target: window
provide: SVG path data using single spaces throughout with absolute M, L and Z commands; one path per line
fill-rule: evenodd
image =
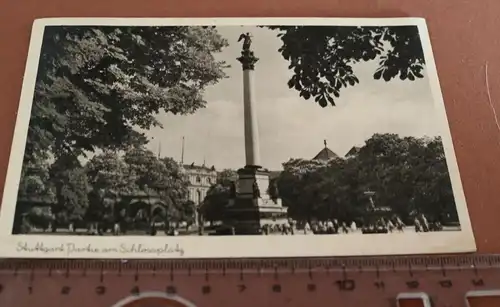
M 201 183 L 201 177 L 199 176 L 196 177 L 196 182 L 199 183 Z
M 210 177 L 209 178 L 208 176 L 207 181 L 208 184 L 212 184 L 212 181 Z

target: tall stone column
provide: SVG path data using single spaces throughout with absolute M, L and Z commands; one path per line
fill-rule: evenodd
M 243 41 L 243 46 L 240 57 L 238 59 L 242 65 L 243 75 L 244 123 L 245 143 L 246 163 L 245 167 L 238 170 L 238 179 L 231 188 L 230 200 L 227 205 L 228 219 L 225 223 L 233 230 L 233 234 L 261 234 L 264 226 L 269 226 L 269 223 L 274 224 L 284 224 L 288 221 L 286 217 L 287 211 L 287 207 L 282 207 L 280 199 L 273 200 L 269 194 L 269 171 L 262 168 L 260 157 L 259 138 L 257 116 L 256 101 L 254 93 L 254 67 L 258 60 L 251 49 L 251 36 L 248 32 L 240 35 L 239 41 Z
M 246 167 L 256 168 L 260 168 L 261 164 L 260 157 L 259 134 L 258 129 L 257 113 L 254 90 L 254 79 L 253 81 L 255 64 L 259 59 L 253 55 L 253 51 L 249 50 L 250 45 L 248 43 L 248 48 L 244 48 L 238 60 L 241 62 L 243 71 L 243 88 L 244 110 L 244 123 L 245 143 Z

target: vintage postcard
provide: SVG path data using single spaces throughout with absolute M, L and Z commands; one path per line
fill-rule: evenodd
M 476 249 L 425 20 L 412 18 L 372 19 L 236 18 L 210 19 L 139 19 L 74 18 L 37 20 L 34 25 L 1 209 L 0 236 L 1 257 L 96 258 L 183 258 L 343 256 L 472 252 Z

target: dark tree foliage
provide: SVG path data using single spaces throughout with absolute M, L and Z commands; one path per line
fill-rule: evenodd
M 225 209 L 229 203 L 231 186 L 237 181 L 238 175 L 234 170 L 229 169 L 225 169 L 218 173 L 217 180 L 215 184 L 211 186 L 207 192 L 206 196 L 200 209 L 200 213 L 202 214 L 204 219 L 211 222 L 218 221 L 222 220 L 224 215 Z
M 238 179 L 238 175 L 237 172 L 231 169 L 225 169 L 217 173 L 217 183 L 221 184 L 224 186 L 229 186 Z
M 103 159 L 107 156 L 102 155 L 99 159 L 93 158 L 86 167 L 90 170 L 97 169 L 99 174 L 102 174 L 104 178 L 111 178 L 104 181 L 109 189 L 113 188 L 117 189 L 119 194 L 131 194 L 145 192 L 160 197 L 166 208 L 167 217 L 176 220 L 181 220 L 192 221 L 194 214 L 194 210 L 187 200 L 189 180 L 179 165 L 172 158 L 158 158 L 153 152 L 141 147 L 137 147 L 127 151 L 123 157 L 115 159 L 111 158 Z M 108 170 L 118 169 L 116 165 L 120 165 L 121 172 Z
M 188 201 L 183 201 L 178 208 L 180 219 L 186 222 L 190 225 L 194 224 L 195 220 L 196 209 L 196 205 L 193 201 L 187 200 Z
M 382 79 L 386 82 L 398 77 L 402 80 L 412 80 L 423 77 L 425 62 L 417 26 L 365 27 L 337 26 L 269 26 L 273 30 L 278 31 L 278 37 L 282 40 L 282 45 L 278 51 L 282 54 L 283 58 L 290 63 L 289 69 L 293 71 L 293 75 L 289 81 L 288 86 L 298 91 L 300 96 L 307 100 L 312 98 L 321 106 L 335 105 L 335 98 L 340 97 L 341 90 L 350 86 L 355 86 L 359 81 L 352 66 L 358 62 L 375 60 L 379 62 L 379 66 L 372 76 L 376 79 Z
M 55 202 L 55 196 L 53 188 L 50 181 L 49 164 L 47 163 L 26 163 L 22 169 L 18 191 L 18 199 L 30 201 Z
M 138 189 L 134 181 L 136 178 L 134 173 L 130 171 L 129 165 L 125 163 L 117 153 L 110 151 L 104 151 L 102 154 L 96 155 L 86 163 L 85 167 L 89 182 L 94 191 L 104 190 L 109 194 L 116 195 L 132 193 Z
M 151 151 L 137 147 L 126 152 L 123 157 L 109 151 L 96 155 L 83 166 L 72 156 L 63 156 L 50 165 L 44 164 L 37 165 L 29 164 L 23 169 L 18 196 L 20 200 L 43 206 L 50 206 L 53 217 L 46 217 L 55 219 L 56 226 L 66 226 L 71 222 L 105 222 L 112 223 L 117 214 L 113 208 L 121 208 L 128 205 L 122 202 L 129 196 L 147 193 L 154 197 L 159 197 L 164 205 L 165 217 L 173 221 L 186 221 L 192 224 L 195 213 L 194 204 L 187 199 L 189 181 L 182 169 L 173 159 L 156 157 Z M 23 214 L 28 209 L 19 206 L 17 215 Z
M 98 148 L 121 148 L 130 144 L 143 144 L 146 140 L 142 134 L 136 132 L 134 128 L 146 129 L 159 124 L 154 117 L 161 111 L 177 114 L 191 113 L 206 105 L 202 95 L 205 87 L 216 82 L 225 76 L 223 72 L 226 63 L 214 60 L 213 53 L 220 51 L 227 43 L 214 29 L 199 27 L 109 27 L 53 26 L 46 28 L 44 34 L 25 156 L 26 160 L 45 159 L 49 153 L 56 156 L 64 155 L 81 156 L 87 151 L 91 152 Z
M 164 197 L 168 197 L 173 204 L 179 204 L 186 196 L 188 192 L 187 188 L 189 181 L 181 168 L 177 162 L 170 158 L 159 158 L 152 152 L 144 148 L 135 148 L 126 152 L 123 158 L 123 163 L 127 164 L 128 172 L 127 180 L 132 180 L 130 184 L 134 185 L 137 190 L 151 189 L 157 191 L 162 191 Z
M 229 202 L 230 196 L 230 186 L 221 183 L 217 183 L 208 189 L 206 196 L 202 205 L 200 208 L 200 212 L 203 216 L 204 220 L 212 222 L 219 221 L 223 219 L 225 210 Z
M 413 215 L 423 212 L 430 220 L 438 220 L 442 222 L 459 222 L 443 148 L 440 138 L 424 139 L 409 137 L 402 138 L 394 134 L 375 134 L 372 138 L 368 139 L 363 147 L 345 159 L 336 159 L 326 162 L 295 159 L 284 163 L 284 170 L 277 179 L 279 189 L 284 205 L 288 206 L 290 216 L 299 220 L 324 219 L 333 218 L 349 222 L 366 216 L 366 208 L 369 202 L 363 192 L 370 191 L 376 192 L 374 198 L 376 205 L 391 208 L 394 213 L 410 223 Z
M 89 206 L 88 194 L 90 190 L 88 179 L 85 169 L 81 166 L 79 162 L 72 157 L 65 156 L 56 160 L 50 167 L 50 182 L 54 185 L 55 189 L 56 202 L 52 209 L 57 221 L 63 224 L 73 220 L 81 220 Z

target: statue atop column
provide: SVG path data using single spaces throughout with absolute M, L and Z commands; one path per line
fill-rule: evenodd
M 259 59 L 255 57 L 253 51 L 251 51 L 252 38 L 251 34 L 247 32 L 248 33 L 242 33 L 239 38 L 238 41 L 239 42 L 243 41 L 241 56 L 237 59 L 242 63 L 243 69 L 244 70 L 254 70 L 255 64 Z
M 239 42 L 243 40 L 243 48 L 242 46 L 243 51 L 248 50 L 250 50 L 251 45 L 252 41 L 252 37 L 250 33 L 246 32 L 248 33 L 245 33 L 241 34 L 238 40 L 238 42 Z

